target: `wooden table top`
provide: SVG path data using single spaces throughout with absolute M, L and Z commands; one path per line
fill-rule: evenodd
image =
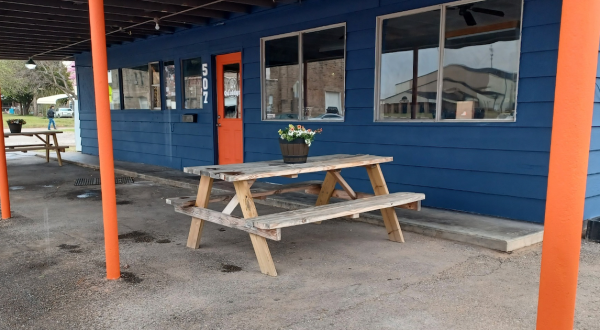
M 314 157 L 309 157 L 307 163 L 297 164 L 286 164 L 281 160 L 266 161 L 226 165 L 220 165 L 189 167 L 184 168 L 184 172 L 205 176 L 230 182 L 291 175 L 324 171 L 377 164 L 393 161 L 393 157 L 378 156 L 370 155 L 358 155 L 339 154 Z
M 63 131 L 53 130 L 47 130 L 45 131 L 33 131 L 17 133 L 4 132 L 4 136 L 6 137 L 11 136 L 32 136 L 38 134 L 46 134 L 63 133 Z

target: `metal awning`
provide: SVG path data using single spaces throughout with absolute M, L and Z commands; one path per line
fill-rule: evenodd
M 57 94 L 59 95 L 55 95 L 41 98 L 37 99 L 37 104 L 42 104 L 55 105 L 58 100 L 68 98 L 68 95 L 66 94 Z
M 0 50 L 0 59 L 26 60 L 31 57 L 42 60 L 70 60 L 75 54 L 91 50 L 88 0 L 0 0 L 0 39 L 2 43 Z M 107 47 L 166 34 L 171 34 L 184 29 L 215 24 L 231 18 L 237 17 L 276 6 L 276 0 L 104 0 Z M 159 29 L 155 29 L 158 23 Z

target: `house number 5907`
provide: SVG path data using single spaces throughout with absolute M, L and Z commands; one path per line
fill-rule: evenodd
M 208 80 L 208 65 L 207 63 L 203 63 L 202 66 L 202 73 L 203 77 L 202 82 L 203 94 L 204 104 L 208 104 L 208 91 L 209 87 Z

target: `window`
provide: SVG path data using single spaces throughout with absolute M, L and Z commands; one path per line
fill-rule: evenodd
M 149 69 L 148 65 L 141 66 L 130 68 L 122 68 L 123 82 L 124 109 L 150 109 L 149 99 L 150 83 Z
M 262 39 L 263 72 L 262 79 L 263 119 L 270 120 L 327 120 L 332 121 L 344 119 L 345 85 L 345 24 L 331 26 Z
M 195 58 L 182 61 L 183 81 L 184 89 L 183 87 L 184 105 L 184 109 L 202 109 L 203 105 L 203 101 L 202 76 L 203 76 L 202 69 L 202 62 L 201 58 Z
M 118 69 L 108 71 L 109 96 L 110 108 L 112 110 L 121 110 L 121 102 L 120 95 L 121 97 L 120 88 L 120 74 Z
M 167 61 L 163 63 L 164 81 L 164 90 L 163 92 L 165 96 L 165 109 L 171 110 L 176 108 L 176 99 L 175 66 L 175 62 L 171 61 Z
M 475 2 L 447 4 L 404 13 L 389 15 L 378 18 L 378 60 L 376 72 L 377 87 L 376 120 L 429 120 L 433 121 L 450 120 L 497 120 L 514 121 L 515 117 L 521 29 L 522 0 L 485 0 Z
M 239 62 L 234 64 L 223 65 L 223 76 L 224 105 L 224 118 L 241 118 L 240 108 L 239 107 L 241 94 L 240 96 L 240 66 Z
M 149 109 L 156 110 L 162 110 L 161 103 L 161 77 L 160 64 L 157 62 L 149 64 L 150 78 L 150 82 L 151 86 L 150 90 L 151 104 L 151 108 Z

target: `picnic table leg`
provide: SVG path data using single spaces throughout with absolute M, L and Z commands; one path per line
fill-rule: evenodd
M 58 149 L 58 143 L 56 133 L 54 133 L 53 135 L 52 133 L 54 144 L 54 146 L 57 147 L 56 151 L 57 155 L 57 159 L 60 167 L 61 165 L 62 167 L 62 161 L 60 153 L 60 149 Z
M 202 176 L 200 180 L 197 196 L 196 202 L 195 206 L 204 208 L 208 207 L 211 192 L 213 183 L 213 179 L 207 176 Z M 191 225 L 189 234 L 187 242 L 187 247 L 194 249 L 198 249 L 200 245 L 201 236 L 204 224 L 204 220 L 192 217 Z
M 397 215 L 394 208 L 381 209 L 381 211 L 385 226 L 387 230 L 389 239 L 392 241 L 403 243 L 404 241 L 403 235 L 398 220 Z M 366 166 L 367 172 L 374 190 L 374 195 L 385 195 L 389 193 L 384 177 L 379 164 Z
M 269 250 L 266 238 L 256 235 L 250 233 L 250 238 L 258 261 L 261 272 L 264 274 L 272 276 L 277 276 L 277 272 Z M 246 181 L 239 181 L 234 183 L 237 198 L 245 219 L 246 218 L 258 217 L 257 211 L 250 191 L 250 184 Z
M 324 180 L 321 187 L 315 206 L 325 205 L 328 204 L 334 192 L 336 184 L 337 184 L 337 180 L 335 176 L 332 172 L 335 171 L 328 171 Z M 321 224 L 321 220 L 317 222 L 314 222 L 314 224 Z
M 49 146 L 49 135 L 46 135 L 45 145 L 46 151 L 46 162 L 48 163 L 50 159 L 49 154 L 50 153 Z

